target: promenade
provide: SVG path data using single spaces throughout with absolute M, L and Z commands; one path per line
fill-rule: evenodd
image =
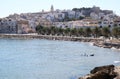
M 66 36 L 59 36 L 53 35 L 55 36 L 51 35 L 45 35 L 31 34 L 0 34 L 0 38 L 16 38 L 27 39 L 31 39 L 29 38 L 34 39 L 44 39 L 55 40 L 59 40 L 72 41 L 76 41 L 87 42 L 91 42 L 102 41 L 104 40 L 99 38 L 85 37 L 80 37 Z
M 109 40 L 101 38 L 86 37 L 81 37 L 67 36 L 61 36 L 53 35 L 55 36 L 51 35 L 40 35 L 35 33 L 33 34 L 0 34 L 0 38 L 4 38 L 19 39 L 43 39 L 54 40 L 58 40 L 71 41 L 86 42 L 92 42 L 94 46 L 96 46 L 106 48 L 111 48 L 120 49 L 120 40 Z

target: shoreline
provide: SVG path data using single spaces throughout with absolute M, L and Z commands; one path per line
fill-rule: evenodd
M 53 35 L 55 36 L 49 35 L 45 35 L 31 34 L 0 34 L 0 38 L 8 38 L 17 39 L 15 38 L 20 39 L 43 39 L 54 40 L 58 40 L 71 41 L 86 42 L 94 43 L 93 44 L 93 46 L 102 47 L 103 48 L 116 49 L 120 50 L 120 40 L 117 44 L 116 41 L 112 42 L 114 41 L 110 42 L 112 41 L 105 41 L 104 39 L 100 38 L 85 37 L 77 37 L 63 36 L 57 36 Z

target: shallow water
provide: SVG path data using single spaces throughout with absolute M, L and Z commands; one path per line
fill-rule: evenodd
M 119 65 L 119 64 L 120 63 L 116 64 L 113 62 L 116 61 L 120 60 L 120 51 L 116 50 L 100 48 L 92 46 L 88 43 L 77 42 L 65 41 L 61 41 L 43 40 L 31 39 L 27 40 L 23 39 L 24 40 L 14 39 L 0 39 L 0 79 L 76 79 L 79 77 L 89 73 L 89 71 L 95 67 L 96 66 L 98 66 L 110 64 Z M 93 57 L 89 56 L 91 54 L 96 54 Z

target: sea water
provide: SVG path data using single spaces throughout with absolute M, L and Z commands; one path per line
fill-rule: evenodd
M 83 76 L 89 73 L 90 70 L 97 66 L 108 65 L 110 64 L 119 65 L 119 63 L 114 63 L 114 61 L 119 61 L 120 59 L 120 51 L 116 50 L 101 48 L 90 45 L 92 44 L 80 42 L 64 41 L 47 40 L 31 39 L 0 39 L 0 79 L 77 79 L 81 76 Z M 89 55 L 94 54 L 94 56 L 91 56 Z

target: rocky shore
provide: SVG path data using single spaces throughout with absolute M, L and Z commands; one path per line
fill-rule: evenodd
M 118 42 L 114 41 L 114 42 L 107 41 L 109 42 L 100 41 L 98 42 L 94 42 L 93 45 L 96 46 L 106 48 L 111 48 L 120 49 L 120 41 Z
M 78 78 L 81 79 L 120 79 L 120 67 L 116 67 L 113 65 L 108 65 L 106 66 L 96 67 L 92 70 L 89 72 L 91 73 L 83 77 Z
M 96 46 L 106 48 L 111 48 L 120 49 L 120 39 L 119 42 L 114 41 L 110 42 L 112 41 L 107 41 L 107 43 L 104 39 L 100 38 L 85 37 L 77 37 L 63 36 L 59 36 L 45 35 L 31 34 L 0 34 L 0 38 L 10 38 L 15 39 L 13 38 L 18 39 L 35 39 L 33 38 L 38 39 L 42 39 L 55 40 L 59 40 L 72 41 L 87 42 L 92 42 L 94 46 Z

